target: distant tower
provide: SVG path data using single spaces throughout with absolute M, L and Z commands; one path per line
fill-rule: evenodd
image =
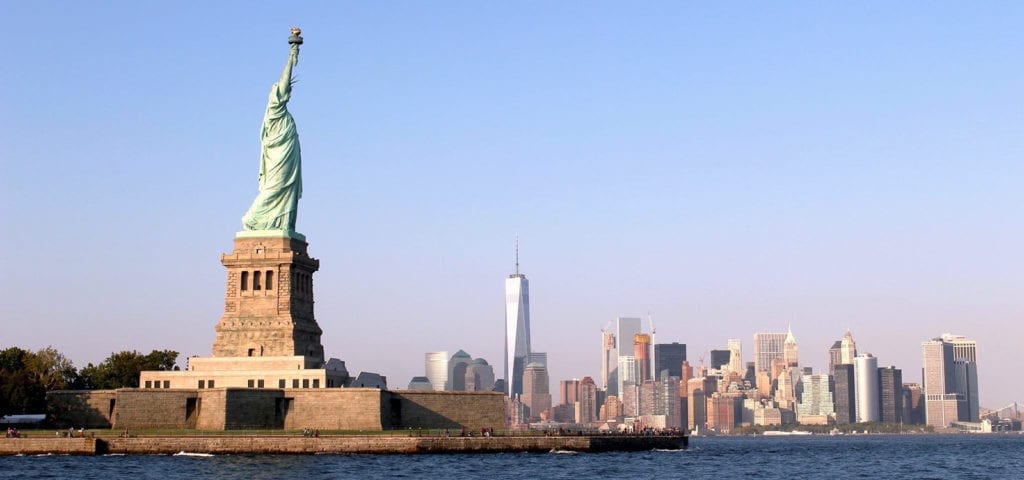
M 444 391 L 448 380 L 448 361 L 449 355 L 447 351 L 440 351 L 438 352 L 429 352 L 425 354 L 425 358 L 426 376 L 429 380 L 434 391 Z
M 542 413 L 551 408 L 552 400 L 549 389 L 549 378 L 547 369 L 543 364 L 537 363 L 530 363 L 525 367 L 523 378 L 524 392 L 522 396 L 522 401 L 529 409 L 529 417 L 532 419 L 539 419 Z
M 615 344 L 615 336 L 613 332 L 602 330 L 602 342 L 601 387 L 607 390 L 611 389 L 614 393 L 614 389 L 610 386 L 616 382 L 617 358 Z
M 977 422 L 979 418 L 976 342 L 961 335 L 947 334 L 935 339 L 921 343 L 924 356 L 923 381 L 924 407 L 927 426 L 946 427 L 954 421 L 968 421 Z
M 470 366 L 466 369 L 465 384 L 467 391 L 492 391 L 495 385 L 495 377 L 493 368 L 484 358 L 478 358 L 473 360 Z
M 466 391 L 466 384 L 465 380 L 467 371 L 472 363 L 472 357 L 466 352 L 460 349 L 448 360 L 448 380 L 444 390 L 451 391 Z
M 877 359 L 868 353 L 855 357 L 854 364 L 856 411 L 857 422 L 880 422 L 880 413 L 879 402 L 880 398 L 879 387 L 879 375 Z
M 939 338 L 922 343 L 923 361 L 923 385 L 925 405 L 926 424 L 935 427 L 948 427 L 950 423 L 958 421 L 958 411 L 964 399 L 955 393 L 953 354 L 953 345 Z
M 968 340 L 965 336 L 946 333 L 942 335 L 942 340 L 953 345 L 954 377 L 954 392 L 962 396 L 966 404 L 961 408 L 959 416 L 961 421 L 978 422 L 980 412 L 979 405 L 977 367 L 977 346 L 975 340 Z
M 667 371 L 669 376 L 682 377 L 682 365 L 686 358 L 686 344 L 681 344 L 677 342 L 668 344 L 654 344 L 654 350 L 655 370 L 653 372 L 655 379 L 660 379 L 663 372 Z
M 621 400 L 621 390 L 624 374 L 633 380 L 631 381 L 636 381 L 635 374 L 625 373 L 617 366 L 620 364 L 619 357 L 624 356 L 633 357 L 633 342 L 635 335 L 641 331 L 641 319 L 632 317 L 618 317 L 616 320 L 616 329 L 615 336 L 617 344 L 616 347 L 616 378 L 614 384 L 614 390 L 609 386 L 608 395 L 619 395 Z
M 902 371 L 892 366 L 878 369 L 880 404 L 880 421 L 887 423 L 910 423 L 903 419 L 903 392 Z
M 618 395 L 625 404 L 625 397 L 627 389 L 639 384 L 639 370 L 635 356 L 631 355 L 620 355 L 618 357 Z
M 788 330 L 786 338 L 784 342 L 784 354 L 783 359 L 787 367 L 798 367 L 798 345 L 792 333 L 791 326 Z
M 580 382 L 579 387 L 579 414 L 576 419 L 577 423 L 583 424 L 598 421 L 598 398 L 597 387 L 592 378 L 588 376 L 583 378 Z
M 842 341 L 835 341 L 831 348 L 829 350 L 829 364 L 828 371 L 830 375 L 834 370 L 835 365 L 838 365 L 842 363 L 841 358 L 841 351 Z
M 845 364 L 841 363 L 834 366 L 833 374 L 834 376 L 834 406 L 836 414 L 836 424 L 847 424 L 856 422 L 856 385 L 854 368 L 854 364 Z
M 742 359 L 741 345 L 742 343 L 740 339 L 729 339 L 727 345 L 730 353 L 729 366 L 730 371 L 741 375 L 745 374 L 745 370 Z
M 412 378 L 407 388 L 408 390 L 423 391 L 428 391 L 433 390 L 431 383 L 427 377 L 423 376 L 417 376 Z
M 840 362 L 843 364 L 854 364 L 854 358 L 857 356 L 856 345 L 853 339 L 852 334 L 848 329 L 841 342 L 840 351 Z
M 756 333 L 753 338 L 754 342 L 755 370 L 759 372 L 764 371 L 771 372 L 772 360 L 776 359 L 783 360 L 784 352 L 784 345 L 787 335 L 784 333 Z
M 581 380 L 577 379 L 572 379 L 570 380 L 561 380 L 559 383 L 559 389 L 561 402 L 560 405 L 572 405 L 579 400 Z
M 516 240 L 516 255 L 515 272 L 507 277 L 505 284 L 505 292 L 506 312 L 505 316 L 506 332 L 504 373 L 507 387 L 506 393 L 512 397 L 523 394 L 523 376 L 531 349 L 530 344 L 529 296 L 528 281 L 525 276 L 519 272 L 519 244 L 517 235 Z
M 634 336 L 634 354 L 639 372 L 638 384 L 648 380 L 653 380 L 652 373 L 650 370 L 651 362 L 651 336 L 648 334 L 639 333 Z

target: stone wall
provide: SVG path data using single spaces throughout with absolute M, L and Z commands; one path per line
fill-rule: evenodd
M 648 451 L 654 449 L 669 449 L 686 448 L 686 437 L 598 436 L 423 437 L 390 435 L 358 435 L 310 437 L 278 435 L 245 436 L 241 435 L 223 435 L 219 436 L 154 436 L 123 438 L 28 438 L 0 439 L 0 455 L 65 454 L 172 454 L 180 452 L 220 454 L 251 454 L 268 453 L 312 454 L 319 453 L 344 454 L 360 453 L 373 454 L 449 453 L 546 452 L 554 450 L 566 450 L 590 452 L 607 451 Z
M 53 426 L 63 428 L 73 427 L 80 428 L 111 428 L 113 416 L 116 409 L 117 390 L 96 390 L 92 391 L 52 391 L 47 393 L 47 420 Z
M 199 417 L 196 424 L 196 428 L 202 430 L 225 430 L 227 412 L 226 408 L 227 402 L 226 400 L 228 389 L 205 389 L 198 392 L 201 399 Z
M 117 393 L 116 412 L 114 420 L 114 428 L 162 428 L 185 429 L 196 428 L 200 409 L 199 396 L 197 390 L 177 389 L 158 390 L 152 389 L 118 389 Z
M 98 449 L 104 453 L 145 454 L 173 454 L 183 451 L 193 453 L 228 454 L 288 453 L 293 454 L 404 454 L 427 453 L 549 452 L 553 450 L 565 450 L 589 452 L 606 451 L 649 451 L 653 449 L 677 449 L 685 446 L 685 437 L 599 436 L 587 436 L 461 437 L 424 437 L 385 435 L 358 435 L 310 437 L 290 436 L 226 436 L 113 438 L 105 439 Z
M 388 418 L 387 406 L 382 403 L 382 390 L 365 388 L 338 388 L 334 389 L 284 389 L 284 396 L 288 405 L 283 428 L 288 429 L 316 428 L 324 430 L 367 430 L 378 431 L 384 428 L 381 418 Z
M 92 438 L 32 437 L 30 438 L 6 438 L 0 439 L 0 455 L 41 455 L 46 454 L 69 455 L 95 455 L 98 441 Z
M 226 389 L 224 406 L 225 412 L 224 429 L 231 430 L 256 429 L 283 429 L 286 410 L 285 405 L 284 392 L 278 389 L 266 390 L 236 389 Z
M 481 428 L 503 429 L 505 425 L 504 398 L 502 394 L 491 392 L 450 392 L 388 391 L 366 388 L 298 389 L 247 389 L 243 388 L 173 389 L 123 389 L 112 391 L 55 392 L 51 397 L 52 420 L 56 425 L 94 428 L 235 430 L 252 429 L 282 429 L 295 430 L 306 428 L 326 430 L 377 431 L 391 429 L 467 429 L 478 432 Z
M 482 428 L 504 429 L 505 425 L 504 395 L 497 392 L 451 392 L 429 391 L 388 391 L 391 409 L 390 422 L 384 426 L 391 429 L 426 428 L 438 428 L 478 430 Z

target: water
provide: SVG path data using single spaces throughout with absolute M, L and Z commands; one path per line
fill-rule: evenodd
M 762 479 L 821 478 L 1024 479 L 1024 435 L 939 435 L 934 436 L 742 437 L 693 438 L 690 450 L 587 454 L 565 454 L 341 455 L 104 456 L 96 457 L 54 456 L 0 457 L 0 478 L 130 478 L 172 480 L 192 480 L 204 478 L 255 480 L 290 478 L 312 479 L 329 478 L 483 478 L 489 480 L 511 478 L 545 479 L 622 478 L 710 478 L 756 477 Z

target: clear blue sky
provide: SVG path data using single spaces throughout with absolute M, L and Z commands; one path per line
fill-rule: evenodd
M 396 387 L 423 373 L 423 352 L 464 349 L 502 369 L 503 279 L 513 268 L 513 235 L 522 236 L 522 268 L 531 281 L 534 349 L 549 352 L 552 380 L 599 374 L 600 327 L 615 316 L 653 314 L 660 341 L 687 342 L 692 362 L 700 353 L 741 337 L 749 361 L 753 332 L 794 330 L 803 363 L 824 368 L 830 344 L 851 328 L 859 348 L 903 369 L 907 381 L 920 380 L 921 341 L 950 331 L 978 339 L 982 405 L 994 407 L 1023 398 L 1020 349 L 1024 342 L 1024 61 L 1024 4 L 1011 2 L 713 4 L 601 2 L 322 2 L 3 2 L 0 107 L 0 213 L 7 227 L 0 241 L 0 346 L 55 347 L 83 366 L 118 350 L 164 348 L 208 356 L 223 305 L 224 271 L 219 263 L 256 191 L 259 128 L 267 93 L 286 59 L 288 26 L 300 25 L 305 37 L 292 107 L 302 142 L 305 191 L 298 222 L 322 268 L 316 277 L 317 313 L 328 355 L 343 358 L 352 371 L 379 371 Z

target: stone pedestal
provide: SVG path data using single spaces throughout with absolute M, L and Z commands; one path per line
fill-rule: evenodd
M 216 327 L 216 336 L 212 352 L 214 357 L 278 357 L 303 356 L 306 360 L 304 368 L 322 368 L 325 360 L 321 337 L 322 331 L 315 320 L 312 275 L 319 269 L 319 261 L 307 255 L 307 244 L 301 236 L 280 232 L 241 232 L 235 236 L 233 253 L 221 255 L 221 262 L 227 270 L 227 282 L 224 313 Z

